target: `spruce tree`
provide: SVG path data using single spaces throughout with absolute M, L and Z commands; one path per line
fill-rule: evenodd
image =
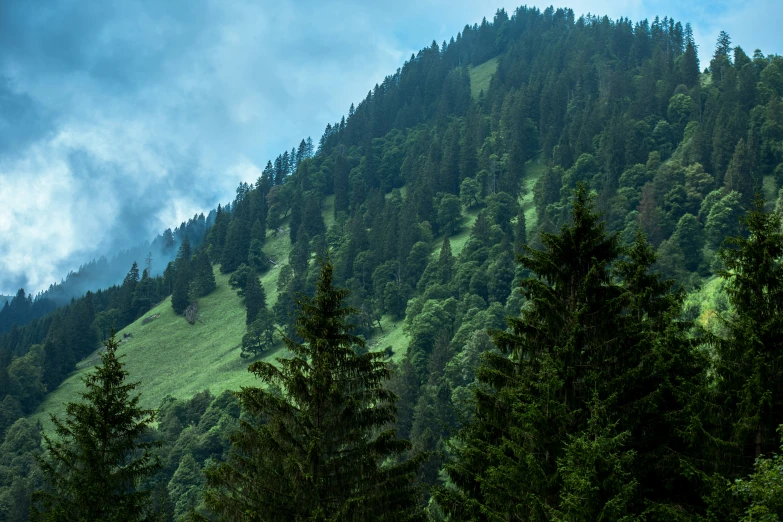
M 246 324 L 250 325 L 256 318 L 258 314 L 262 309 L 266 309 L 266 298 L 264 289 L 259 280 L 255 271 L 251 271 L 247 278 L 247 283 L 244 290 L 244 295 L 247 311 Z
M 183 240 L 178 251 L 174 264 L 175 271 L 171 302 L 173 310 L 178 314 L 182 314 L 190 303 L 190 289 L 192 278 L 191 255 L 192 255 L 190 242 L 186 236 Z
M 455 487 L 436 490 L 437 503 L 456 520 L 620 520 L 633 514 L 668 520 L 700 508 L 699 483 L 690 480 L 697 468 L 688 442 L 682 435 L 694 416 L 685 403 L 697 392 L 702 367 L 683 338 L 686 325 L 675 323 L 682 299 L 671 292 L 672 282 L 662 282 L 649 271 L 655 260 L 652 248 L 640 236 L 623 261 L 617 235 L 607 235 L 583 186 L 576 188 L 571 223 L 565 224 L 558 235 L 542 233 L 543 251 L 527 247 L 518 260 L 532 275 L 520 283 L 527 302 L 520 316 L 508 320 L 510 331 L 493 332 L 494 343 L 506 353 L 488 353 L 476 374 L 481 385 L 475 391 L 474 421 L 462 430 L 455 460 L 446 470 Z
M 453 276 L 455 261 L 451 248 L 450 241 L 447 234 L 444 238 L 439 254 L 437 265 L 439 283 L 446 284 L 450 283 Z
M 362 340 L 351 333 L 352 327 L 346 320 L 354 311 L 343 305 L 348 292 L 332 286 L 333 267 L 327 262 L 322 265 L 315 296 L 299 299 L 296 331 L 303 343 L 284 337 L 285 345 L 294 355 L 275 364 L 259 361 L 248 368 L 266 384 L 267 388 L 245 387 L 238 394 L 245 412 L 239 431 L 231 436 L 232 449 L 227 461 L 207 470 L 206 505 L 223 519 L 255 521 L 268 520 L 315 521 L 422 520 L 412 481 L 421 459 L 417 458 L 399 463 L 395 460 L 411 448 L 408 441 L 397 439 L 389 425 L 395 420 L 395 395 L 382 387 L 389 374 L 381 353 L 369 352 L 359 356 L 353 349 L 364 346 Z
M 783 234 L 781 230 L 781 216 L 776 212 L 764 212 L 764 200 L 757 196 L 753 207 L 741 221 L 747 235 L 732 236 L 718 254 L 725 268 L 719 274 L 726 282 L 726 288 L 732 311 L 721 318 L 727 335 L 712 338 L 718 355 L 717 370 L 720 400 L 729 415 L 721 418 L 726 438 L 734 444 L 742 458 L 731 474 L 743 473 L 750 470 L 754 459 L 777 449 L 778 438 L 775 430 L 783 421 L 783 381 L 780 377 L 783 370 L 783 253 Z
M 178 263 L 176 267 L 176 272 L 171 301 L 173 310 L 178 314 L 182 314 L 190 303 L 190 285 L 192 276 L 190 263 Z
M 194 291 L 197 297 L 205 296 L 211 292 L 216 288 L 216 283 L 212 266 L 209 259 L 207 252 L 203 250 L 195 255 L 193 262 L 193 281 L 195 286 Z
M 66 404 L 66 417 L 63 421 L 52 415 L 56 437 L 43 436 L 47 457 L 38 459 L 47 486 L 33 495 L 34 505 L 33 520 L 48 521 L 126 521 L 147 520 L 146 512 L 150 491 L 141 488 L 141 484 L 161 467 L 152 450 L 160 444 L 148 439 L 147 430 L 154 421 L 156 412 L 139 408 L 139 395 L 132 395 L 139 382 L 127 383 L 128 373 L 116 353 L 119 343 L 113 334 L 105 343 L 106 349 L 101 354 L 101 364 L 83 380 L 87 390 L 81 394 L 82 401 Z

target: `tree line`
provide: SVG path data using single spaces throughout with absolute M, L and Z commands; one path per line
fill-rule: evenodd
M 38 318 L 45 316 L 56 309 L 84 296 L 87 292 L 110 287 L 123 280 L 129 266 L 134 262 L 143 263 L 149 258 L 155 265 L 149 267 L 152 274 L 159 274 L 164 266 L 174 257 L 179 243 L 186 237 L 191 243 L 200 244 L 203 240 L 204 234 L 214 221 L 215 212 L 213 209 L 206 218 L 203 213 L 194 216 L 173 230 L 167 229 L 156 237 L 151 243 L 145 242 L 117 253 L 110 259 L 103 257 L 80 266 L 78 270 L 69 272 L 60 283 L 53 283 L 45 290 L 35 296 L 26 293 L 21 287 L 15 296 L 0 309 L 0 334 L 8 331 L 14 326 L 21 327 Z

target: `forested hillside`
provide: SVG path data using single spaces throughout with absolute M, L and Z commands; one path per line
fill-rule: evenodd
M 303 337 L 296 296 L 315 294 L 322 267 L 315 259 L 330 259 L 334 286 L 349 289 L 346 299 L 359 340 L 383 354 L 384 325 L 403 324 L 406 346 L 385 352 L 392 374 L 389 388 L 399 396 L 395 426 L 399 437 L 412 441 L 407 453 L 429 457 L 416 471 L 429 517 L 456 520 L 619 520 L 626 514 L 650 520 L 736 519 L 756 494 L 750 489 L 729 491 L 725 483 L 753 472 L 754 458 L 778 449 L 777 425 L 783 424 L 780 374 L 780 222 L 774 213 L 783 176 L 783 58 L 742 51 L 722 32 L 710 64 L 699 64 L 690 26 L 664 17 L 651 22 L 575 16 L 571 10 L 521 8 L 464 29 L 451 40 L 425 48 L 373 89 L 338 122 L 329 124 L 317 145 L 305 140 L 268 163 L 260 178 L 241 184 L 228 208 L 219 207 L 201 241 L 184 242 L 162 278 L 131 270 L 122 286 L 92 294 L 0 337 L 0 429 L 6 433 L 0 471 L 0 509 L 10 521 L 26 518 L 29 492 L 42 484 L 30 454 L 39 451 L 40 428 L 27 417 L 112 328 L 129 325 L 170 294 L 173 312 L 193 323 L 215 287 L 212 264 L 240 295 L 246 327 L 240 352 L 247 362 L 268 356 L 285 335 L 289 346 L 318 344 Z M 205 505 L 203 469 L 230 458 L 228 434 L 239 426 L 239 406 L 233 396 L 202 393 L 191 400 L 164 398 L 155 435 L 164 441 L 162 471 L 147 480 L 165 520 L 185 516 L 190 509 L 225 513 L 213 490 Z M 767 198 L 741 227 L 757 193 Z M 208 472 L 212 489 L 220 481 Z

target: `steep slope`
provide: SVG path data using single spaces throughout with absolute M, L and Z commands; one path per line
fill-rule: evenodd
M 240 299 L 228 284 L 228 276 L 222 275 L 216 270 L 217 289 L 199 301 L 199 319 L 193 326 L 172 311 L 170 297 L 161 302 L 141 318 L 117 333 L 122 342 L 120 352 L 132 379 L 141 382 L 142 406 L 156 409 L 165 395 L 187 399 L 206 388 L 216 395 L 226 389 L 236 389 L 240 386 L 252 382 L 252 377 L 246 370 L 247 362 L 239 358 L 241 338 L 245 330 L 245 311 Z M 54 391 L 48 394 L 35 416 L 48 423 L 48 413 L 62 414 L 64 403 L 78 400 L 84 388 L 82 378 L 99 360 L 96 352 L 78 363 L 76 371 Z M 272 270 L 264 279 L 264 286 L 272 296 L 276 271 Z

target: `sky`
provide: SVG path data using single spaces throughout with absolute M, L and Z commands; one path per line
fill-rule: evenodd
M 452 37 L 467 24 L 491 18 L 500 6 L 512 13 L 518 4 L 508 2 L 459 0 L 334 1 L 116 0 L 85 2 L 74 0 L 3 0 L 0 4 L 0 294 L 14 294 L 20 286 L 36 294 L 90 260 L 153 238 L 159 232 L 232 199 L 239 181 L 253 182 L 268 161 L 310 135 L 316 144 L 327 123 L 338 121 L 349 107 L 420 48 Z M 726 30 L 749 55 L 758 47 L 766 54 L 783 53 L 783 39 L 775 35 L 783 20 L 775 1 L 729 2 L 720 0 L 707 2 L 576 0 L 564 5 L 577 12 L 640 19 L 666 15 L 693 25 L 703 67 L 708 63 L 719 30 Z

